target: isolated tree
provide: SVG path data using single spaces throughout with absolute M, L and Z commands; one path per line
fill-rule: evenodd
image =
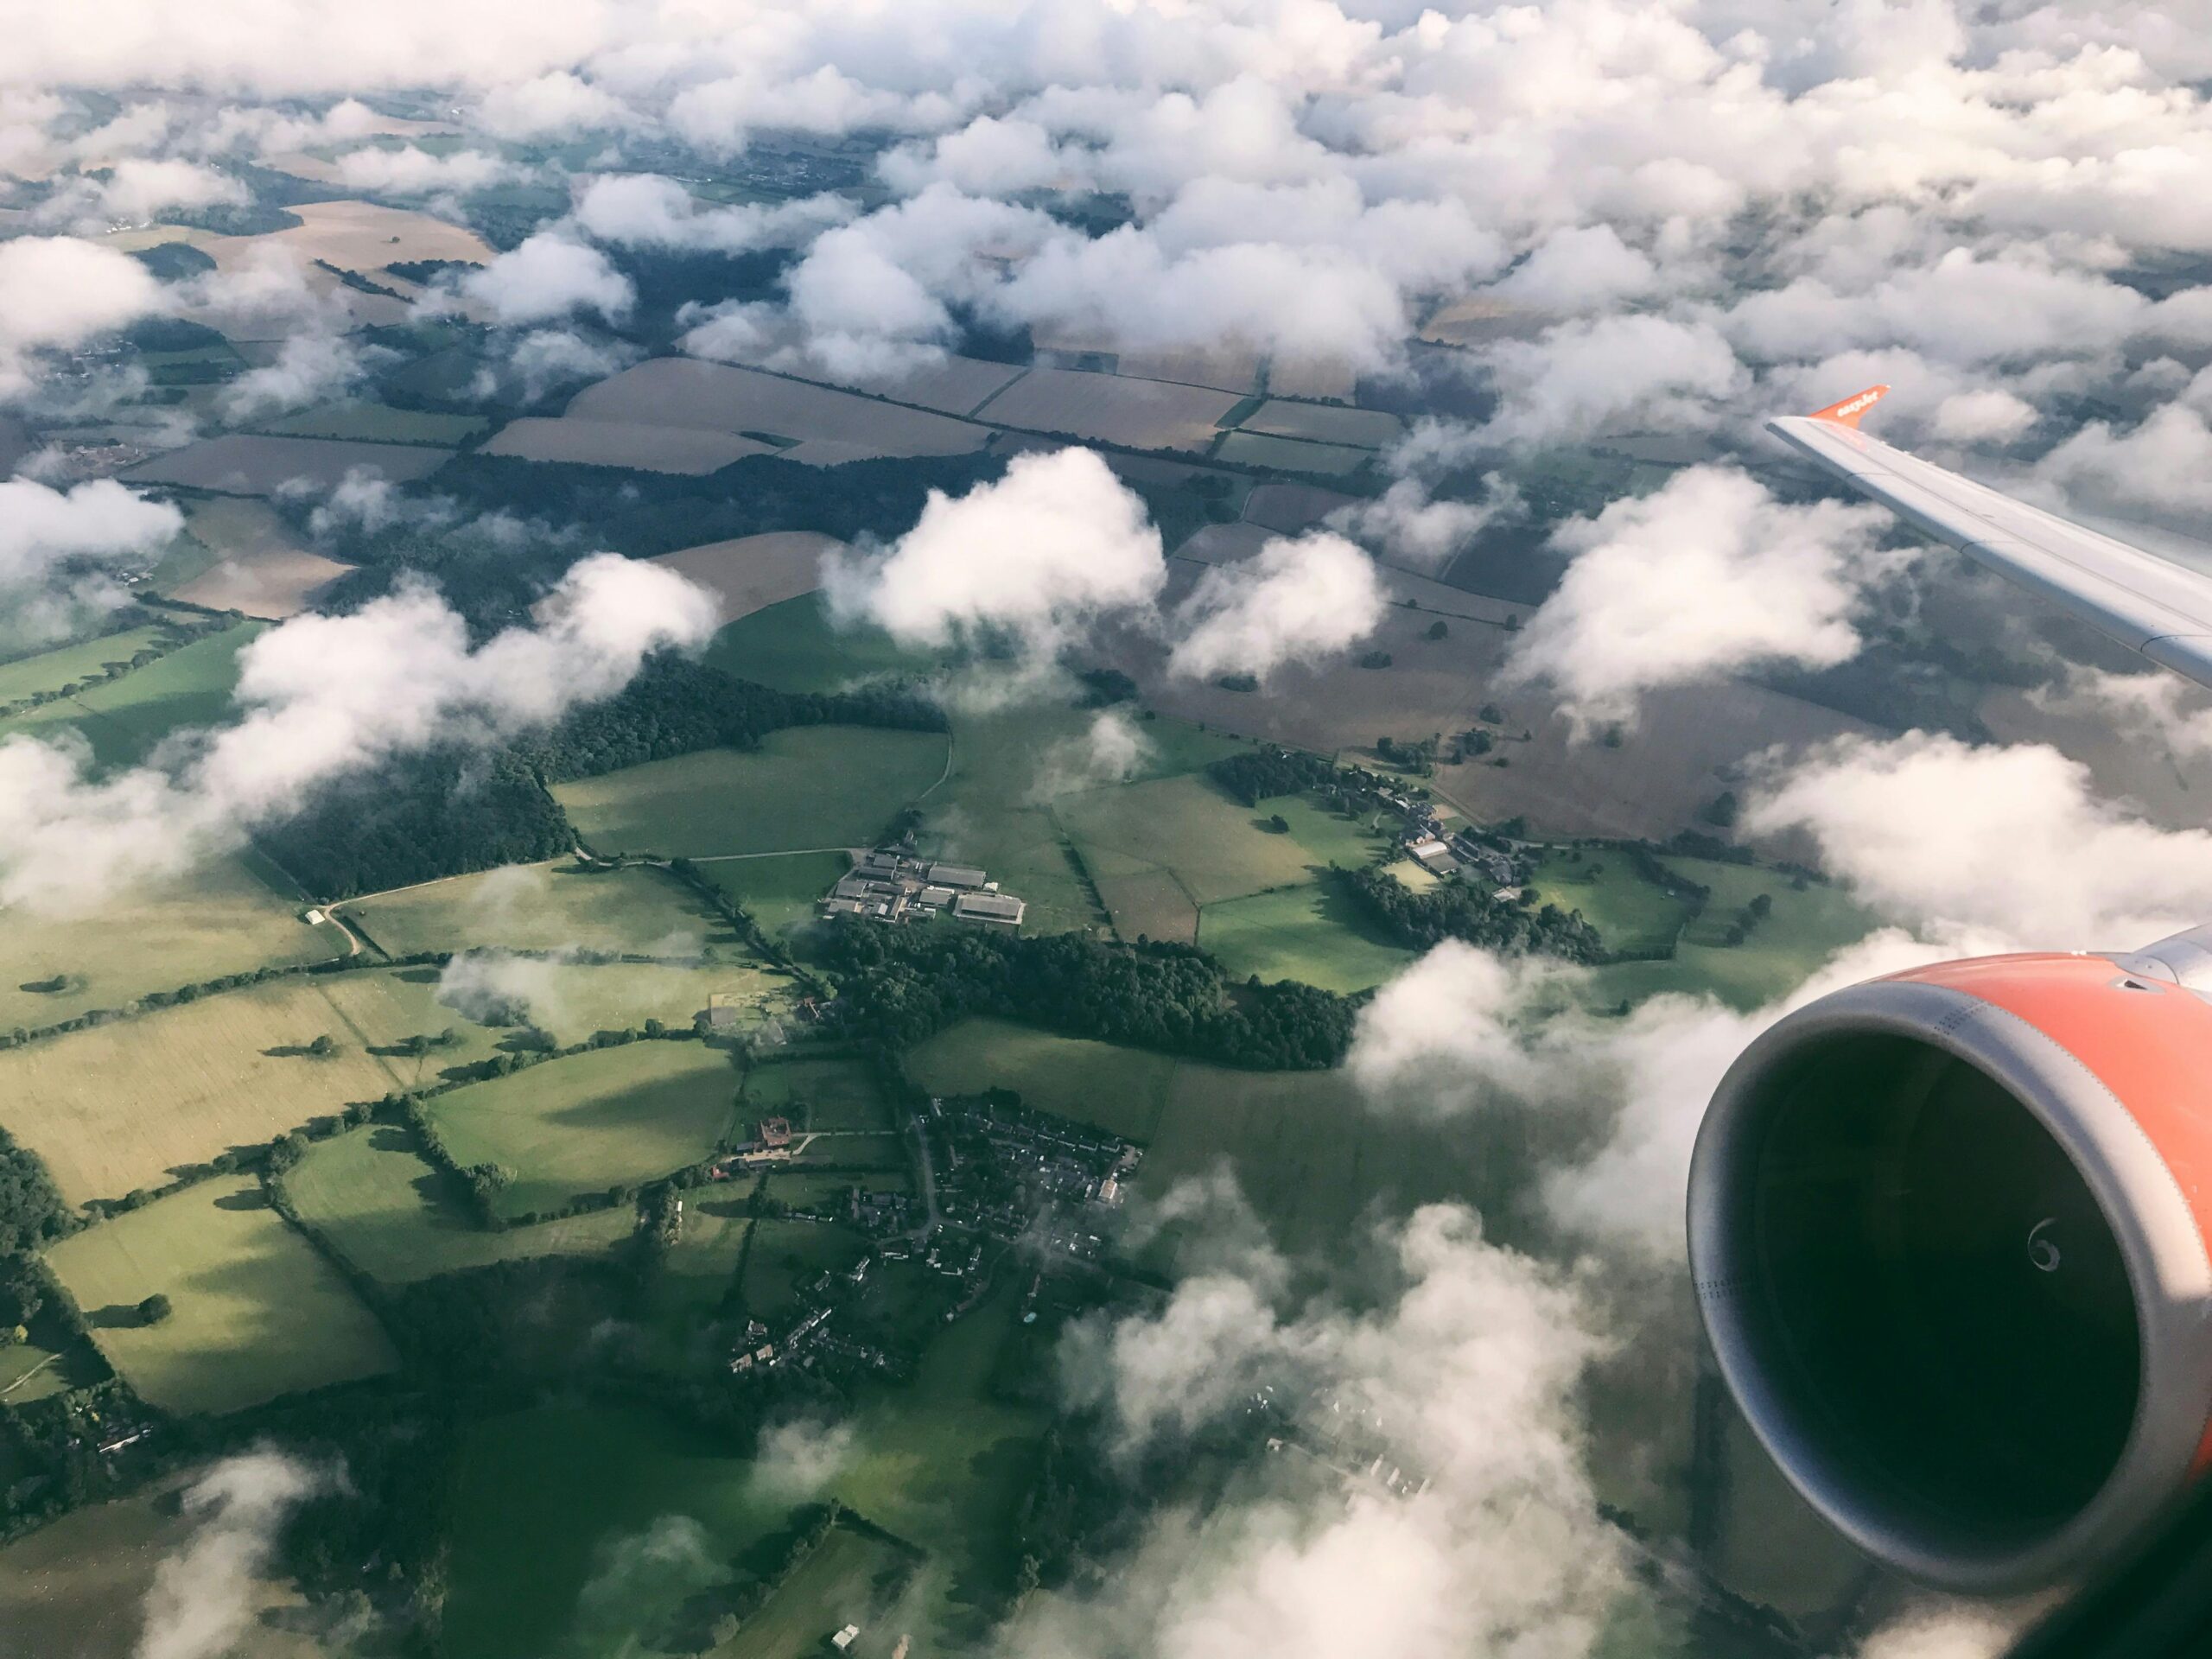
M 330 1034 L 327 1033 L 316 1036 L 308 1046 L 308 1053 L 317 1058 L 329 1058 L 339 1052 L 339 1045 Z
M 1427 638 L 1431 640 L 1440 640 L 1448 635 L 1448 626 L 1446 621 L 1440 618 L 1432 624 L 1427 633 Z
M 1739 810 L 1738 799 L 1732 791 L 1723 791 L 1705 808 L 1703 815 L 1707 822 L 1724 829 L 1732 828 L 1738 820 Z
M 173 1306 L 168 1296 L 164 1294 L 156 1293 L 143 1300 L 136 1307 L 142 1324 L 149 1325 L 160 1323 L 169 1318 L 173 1311 Z
M 1268 821 L 1268 827 L 1273 833 L 1287 834 L 1290 827 L 1287 819 L 1283 815 L 1279 813 L 1271 816 Z
M 271 1173 L 280 1174 L 296 1166 L 301 1160 L 307 1148 L 307 1140 L 296 1129 L 276 1139 L 270 1144 L 266 1165 Z
M 1754 897 L 1747 906 L 1748 912 L 1756 920 L 1763 920 L 1770 913 L 1773 903 L 1770 895 L 1762 893 Z

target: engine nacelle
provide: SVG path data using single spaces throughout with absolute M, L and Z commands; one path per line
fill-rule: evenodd
M 2154 956 L 2033 955 L 1955 962 L 1868 982 L 1821 999 L 1778 1022 L 1740 1056 L 1718 1090 L 1698 1139 L 1688 1195 L 1689 1251 L 1704 1322 L 1724 1376 L 1761 1441 L 1813 1507 L 1867 1553 L 1925 1582 L 1990 1594 L 2072 1579 L 2103 1560 L 2166 1508 L 2212 1456 L 2212 1007 Z

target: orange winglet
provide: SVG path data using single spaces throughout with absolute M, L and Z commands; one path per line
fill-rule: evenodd
M 1841 401 L 1815 412 L 1809 418 L 1827 421 L 1856 429 L 1864 414 L 1883 397 L 1891 389 L 1886 385 L 1878 385 L 1864 390 Z

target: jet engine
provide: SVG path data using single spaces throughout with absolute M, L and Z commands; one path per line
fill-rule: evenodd
M 1722 1374 L 1761 1441 L 1812 1506 L 1870 1554 L 1925 1582 L 1967 1593 L 1994 1593 L 2073 1580 L 2102 1562 L 2171 1504 L 2212 1456 L 2212 1006 L 2191 986 L 2212 984 L 2212 930 L 2198 930 L 2134 954 L 2021 955 L 1955 962 L 1870 982 L 1825 997 L 1783 1019 L 1745 1051 L 1719 1087 L 1696 1144 L 1688 1200 L 1688 1247 L 1703 1318 Z

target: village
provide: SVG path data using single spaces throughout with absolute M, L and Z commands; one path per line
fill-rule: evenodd
M 869 1249 L 842 1271 L 824 1270 L 799 1287 L 798 1306 L 780 1335 L 753 1318 L 728 1363 L 731 1373 L 744 1377 L 791 1366 L 892 1373 L 902 1359 L 879 1343 L 840 1329 L 840 1318 L 864 1292 L 878 1263 L 915 1262 L 944 1281 L 954 1299 L 941 1317 L 948 1324 L 976 1308 L 995 1286 L 999 1267 L 1017 1253 L 1036 1262 L 1024 1308 L 1033 1306 L 1045 1274 L 1060 1263 L 1096 1263 L 1103 1254 L 1127 1178 L 1142 1157 L 1139 1147 L 1102 1131 L 1024 1107 L 1011 1091 L 995 1090 L 975 1096 L 931 1097 L 910 1129 L 918 1197 L 858 1184 L 844 1188 L 830 1205 L 784 1211 L 784 1220 L 848 1225 L 870 1236 Z M 780 1117 L 761 1122 L 754 1140 L 730 1153 L 713 1173 L 721 1178 L 788 1160 L 810 1139 Z

